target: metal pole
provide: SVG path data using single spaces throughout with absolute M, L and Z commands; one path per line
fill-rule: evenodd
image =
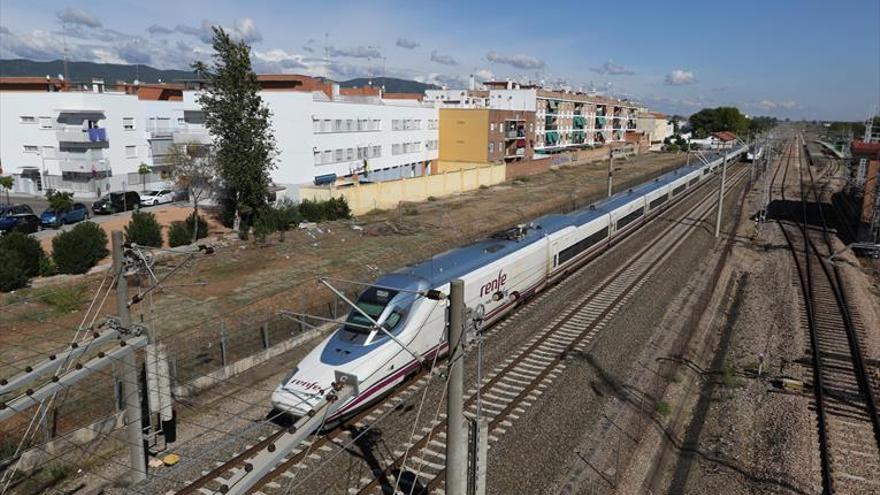
M 722 214 L 722 209 L 724 196 L 724 192 L 726 177 L 727 157 L 727 153 L 725 150 L 723 161 L 722 171 L 721 182 L 719 190 L 717 212 L 714 238 L 719 238 L 720 233 Z
M 448 333 L 449 355 L 449 374 L 447 398 L 446 481 L 445 492 L 453 494 L 467 494 L 467 471 L 468 463 L 466 434 L 467 430 L 463 413 L 463 347 L 464 280 L 456 279 L 451 282 L 450 295 L 450 308 Z
M 613 180 L 613 148 L 609 152 L 609 166 L 608 170 L 607 191 L 607 195 L 608 197 L 612 196 Z
M 146 464 L 142 429 L 140 396 L 138 380 L 138 371 L 134 352 L 126 353 L 121 359 L 123 368 L 123 390 L 125 409 L 125 416 L 131 468 L 131 483 L 138 483 L 146 478 Z M 122 328 L 131 329 L 131 317 L 128 304 L 128 296 L 127 281 L 124 274 L 123 257 L 123 240 L 121 231 L 112 231 L 112 251 L 113 269 L 117 276 L 116 293 L 118 314 Z

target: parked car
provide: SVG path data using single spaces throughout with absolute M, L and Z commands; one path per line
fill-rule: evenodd
M 60 212 L 50 209 L 46 209 L 41 215 L 41 223 L 44 228 L 52 227 L 57 228 L 63 225 L 77 222 L 88 219 L 90 215 L 88 208 L 83 203 L 74 203 L 70 209 L 65 211 Z
M 7 227 L 0 228 L 0 234 L 10 232 L 21 232 L 27 234 L 37 232 L 41 229 L 41 225 L 40 218 L 36 215 L 32 213 L 24 213 L 5 217 L 13 219 L 13 223 Z
M 128 191 L 124 192 L 112 192 L 102 197 L 97 201 L 93 203 L 92 208 L 93 213 L 98 214 L 109 214 L 133 209 L 140 204 L 140 197 L 138 193 L 133 191 Z
M 154 206 L 167 203 L 171 203 L 174 199 L 174 195 L 173 191 L 165 189 L 166 190 L 155 190 L 144 193 L 140 197 L 141 204 L 144 206 Z
M 15 228 L 21 223 L 28 224 L 30 220 L 26 215 L 33 215 L 33 211 L 29 205 L 23 204 L 15 205 L 0 205 L 0 232 L 6 232 L 14 230 L 19 230 Z M 37 231 L 39 228 L 39 218 L 37 218 Z M 29 229 L 30 227 L 26 225 L 25 228 Z

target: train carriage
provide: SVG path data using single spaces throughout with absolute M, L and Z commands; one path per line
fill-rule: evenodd
M 615 195 L 572 213 L 547 215 L 531 223 L 500 232 L 487 239 L 437 255 L 426 261 L 383 276 L 361 294 L 345 321 L 304 358 L 273 392 L 272 402 L 275 409 L 296 417 L 307 414 L 329 389 L 337 371 L 357 376 L 359 394 L 345 403 L 337 405 L 326 420 L 331 421 L 360 409 L 390 391 L 423 364 L 446 352 L 446 302 L 429 299 L 420 295 L 431 288 L 448 294 L 451 280 L 462 279 L 465 285 L 465 301 L 474 319 L 488 325 L 500 319 L 523 299 L 556 281 L 655 214 L 667 207 L 710 176 L 712 170 L 722 163 L 723 155 L 710 155 L 707 163 L 696 163 L 666 174 L 653 181 Z M 741 147 L 727 154 L 733 158 L 743 153 L 745 148 Z

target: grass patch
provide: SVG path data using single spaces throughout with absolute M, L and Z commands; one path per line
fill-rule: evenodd
M 514 179 L 513 179 L 512 183 L 515 185 L 520 185 L 528 183 L 531 179 L 526 176 L 522 176 L 524 177 L 518 177 Z
M 427 201 L 432 202 L 437 201 L 438 198 L 432 195 L 427 197 Z
M 739 387 L 743 386 L 743 381 L 736 376 L 736 367 L 730 363 L 726 363 L 722 368 L 720 375 L 720 382 L 724 387 L 733 388 Z
M 666 418 L 671 412 L 671 406 L 665 401 L 661 401 L 656 405 L 656 409 L 657 413 Z
M 481 184 L 478 189 L 482 190 L 486 190 L 489 189 L 489 186 L 484 184 Z

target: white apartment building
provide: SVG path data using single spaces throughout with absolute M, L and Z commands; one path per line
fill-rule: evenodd
M 204 125 L 204 116 L 197 103 L 197 92 L 180 87 L 149 85 L 114 91 L 97 84 L 82 91 L 22 90 L 21 86 L 6 91 L 12 77 L 0 82 L 0 162 L 4 173 L 15 175 L 15 191 L 41 195 L 48 188 L 73 192 L 79 197 L 93 197 L 110 190 L 136 189 L 168 186 L 164 159 L 171 143 L 208 143 L 211 138 Z M 438 108 L 413 98 L 384 97 L 376 90 L 341 90 L 335 85 L 323 84 L 304 76 L 271 79 L 288 83 L 283 87 L 267 83 L 260 94 L 271 111 L 278 153 L 271 176 L 279 196 L 296 199 L 299 184 L 383 180 L 429 174 L 438 154 Z M 137 174 L 142 163 L 151 169 L 150 175 Z

